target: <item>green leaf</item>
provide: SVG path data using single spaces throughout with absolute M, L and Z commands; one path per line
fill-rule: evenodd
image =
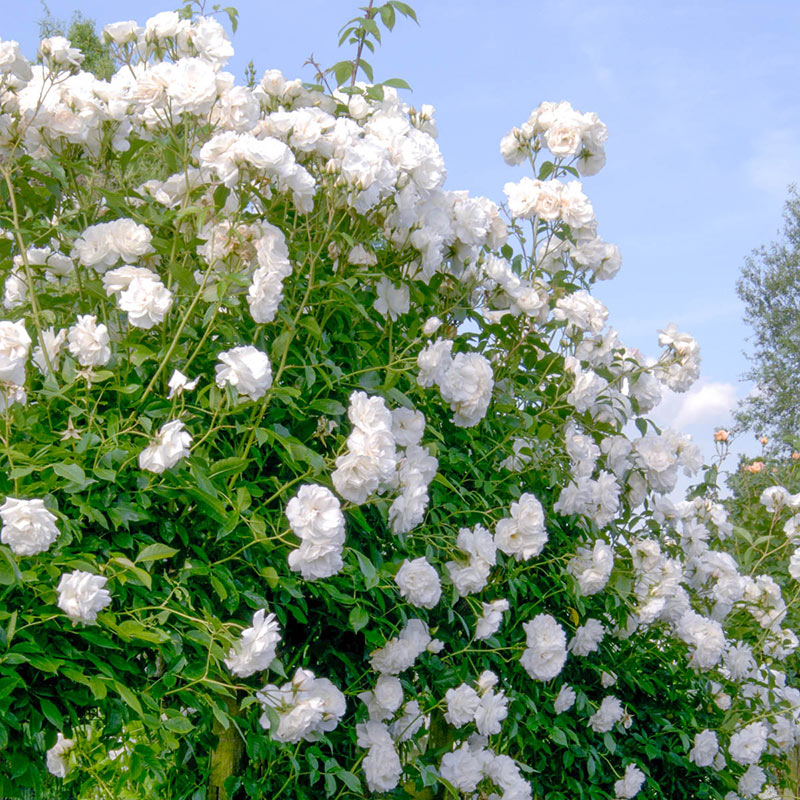
M 353 773 L 343 770 L 337 773 L 337 777 L 352 791 L 360 795 L 361 793 L 361 785 L 359 780 Z
M 86 476 L 82 468 L 76 464 L 66 464 L 58 463 L 52 465 L 53 471 L 61 477 L 78 484 L 82 484 L 86 483 Z
M 391 31 L 395 24 L 396 18 L 394 9 L 389 2 L 378 9 L 383 23 L 387 29 Z
M 171 717 L 164 721 L 164 726 L 169 730 L 181 734 L 186 734 L 191 732 L 194 728 L 194 726 L 188 718 L 180 714 L 179 716 Z
M 267 566 L 261 569 L 261 574 L 266 580 L 268 585 L 271 589 L 275 589 L 279 583 L 279 575 L 273 566 Z
M 416 22 L 418 22 L 416 13 L 412 7 L 406 3 L 402 2 L 399 0 L 390 0 L 391 5 L 399 12 L 403 15 L 412 19 Z
M 374 78 L 374 74 L 372 66 L 363 58 L 359 60 L 359 66 L 362 70 L 369 81 L 373 82 Z
M 21 573 L 13 556 L 10 550 L 4 546 L 0 546 L 0 575 L 0 585 L 9 586 L 21 581 L 22 577 Z
M 160 543 L 154 543 L 142 549 L 136 559 L 136 563 L 139 563 L 164 559 L 172 557 L 180 551 L 176 549 Z
M 348 619 L 353 631 L 357 633 L 367 625 L 370 619 L 369 613 L 364 609 L 357 606 L 350 611 Z
M 336 80 L 338 86 L 342 85 L 352 78 L 354 67 L 354 63 L 351 61 L 340 61 L 330 68 L 329 72 L 332 72 Z
M 61 713 L 53 702 L 45 698 L 40 698 L 40 706 L 43 714 L 58 731 L 62 730 L 64 726 L 64 721 Z
M 115 628 L 116 632 L 124 639 L 128 640 L 134 638 L 154 643 L 163 643 L 169 641 L 170 638 L 166 631 L 156 628 L 152 629 L 135 620 L 126 620 Z
M 568 742 L 566 735 L 563 729 L 558 727 L 551 729 L 550 734 L 550 738 L 557 744 L 563 746 L 567 746 Z
M 119 556 L 112 559 L 112 562 L 120 565 L 127 571 L 132 573 L 146 588 L 150 589 L 152 586 L 152 576 L 145 570 L 137 566 L 126 557 Z
M 318 399 L 309 404 L 309 409 L 333 416 L 344 415 L 346 412 L 346 408 L 338 401 L 330 399 Z
M 250 463 L 249 459 L 235 457 L 231 457 L 217 461 L 210 465 L 208 473 L 210 478 L 238 474 L 245 470 Z
M 142 714 L 142 708 L 139 699 L 133 691 L 121 682 L 115 680 L 114 687 L 124 702 L 134 711 L 141 716 Z
M 379 584 L 379 575 L 372 561 L 358 551 L 354 550 L 354 553 L 358 561 L 360 569 L 365 581 L 365 587 L 369 589 L 373 588 Z
M 391 87 L 395 88 L 411 90 L 411 86 L 404 80 L 399 78 L 391 78 L 386 80 L 382 81 L 382 85 Z

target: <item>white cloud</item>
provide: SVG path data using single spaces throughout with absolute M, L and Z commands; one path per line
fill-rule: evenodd
M 732 411 L 737 402 L 737 392 L 734 384 L 721 382 L 700 382 L 684 394 L 678 394 L 668 390 L 664 391 L 664 400 L 653 415 L 658 424 L 680 430 L 694 425 L 723 426 L 729 424 Z

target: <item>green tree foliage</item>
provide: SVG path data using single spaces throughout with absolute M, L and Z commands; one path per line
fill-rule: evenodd
M 751 328 L 750 368 L 744 377 L 755 382 L 757 391 L 745 400 L 738 412 L 737 419 L 740 425 L 759 434 L 769 434 L 776 446 L 791 449 L 800 429 L 800 397 L 797 390 L 797 380 L 800 373 L 800 250 L 800 198 L 796 186 L 791 186 L 784 210 L 783 236 L 777 241 L 756 250 L 746 261 L 737 285 L 737 293 L 745 305 L 745 320 Z
M 109 79 L 114 73 L 115 69 L 108 45 L 97 34 L 95 21 L 86 17 L 79 11 L 74 11 L 68 26 L 65 21 L 54 17 L 48 6 L 42 2 L 44 15 L 39 21 L 40 38 L 45 38 L 53 36 L 63 36 L 70 40 L 73 46 L 81 50 L 84 55 L 83 70 L 90 72 L 100 79 Z

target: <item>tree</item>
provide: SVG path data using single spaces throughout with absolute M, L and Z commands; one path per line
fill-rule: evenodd
M 750 368 L 744 377 L 755 382 L 755 390 L 742 404 L 737 414 L 738 424 L 758 435 L 767 434 L 775 446 L 792 451 L 800 433 L 800 401 L 797 390 L 797 382 L 800 375 L 800 198 L 796 186 L 791 186 L 783 212 L 784 225 L 782 238 L 768 246 L 763 246 L 747 258 L 737 285 L 737 293 L 745 305 L 745 320 L 751 328 L 752 351 L 749 355 Z
M 506 185 L 507 206 L 448 189 L 431 107 L 409 107 L 390 83 L 374 84 L 363 56 L 409 7 L 390 0 L 347 24 L 341 34 L 357 51 L 307 86 L 270 69 L 253 87 L 235 86 L 223 68 L 233 48 L 216 19 L 170 12 L 104 29 L 118 73 L 110 83 L 80 70 L 82 53 L 60 41 L 43 48 L 44 70 L 33 70 L 11 42 L 0 58 L 0 230 L 4 306 L 0 342 L 0 795 L 40 784 L 43 763 L 82 798 L 328 798 L 579 797 L 721 798 L 728 790 L 787 784 L 781 767 L 797 732 L 787 659 L 798 645 L 773 613 L 782 596 L 723 552 L 731 526 L 710 485 L 686 505 L 668 500 L 681 470 L 694 475 L 702 461 L 688 437 L 647 421 L 664 385 L 685 391 L 697 376 L 697 347 L 692 337 L 666 325 L 654 362 L 623 346 L 590 290 L 620 268 L 619 250 L 602 240 L 582 182 L 604 166 L 606 129 L 596 115 L 545 102 L 500 142 L 504 159 L 532 173 Z M 731 652 L 744 655 L 748 670 L 730 669 Z
M 62 36 L 67 38 L 73 46 L 81 51 L 84 57 L 81 68 L 101 79 L 109 79 L 113 74 L 115 70 L 108 44 L 103 42 L 96 32 L 95 22 L 87 18 L 79 11 L 74 12 L 68 27 L 65 21 L 54 17 L 46 3 L 42 0 L 44 15 L 39 22 L 39 32 L 42 39 L 55 36 Z

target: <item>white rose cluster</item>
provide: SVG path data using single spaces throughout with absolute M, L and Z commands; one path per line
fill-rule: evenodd
M 508 701 L 503 691 L 495 692 L 493 687 L 499 682 L 497 676 L 489 671 L 484 671 L 476 682 L 478 691 L 465 683 L 447 690 L 445 697 L 447 711 L 444 715 L 445 720 L 455 727 L 462 727 L 467 724 L 474 723 L 479 734 L 487 736 L 500 733 L 502 724 L 508 713 L 507 705 Z
M 290 569 L 300 572 L 305 579 L 310 580 L 329 577 L 339 572 L 343 568 L 342 554 L 345 538 L 345 521 L 339 501 L 329 489 L 316 485 L 303 485 L 287 505 L 285 513 L 294 534 L 301 539 L 301 546 L 290 553 L 288 559 Z
M 344 695 L 328 678 L 316 678 L 310 670 L 299 668 L 292 680 L 279 687 L 268 683 L 256 696 L 264 708 L 272 708 L 277 713 L 279 721 L 277 729 L 271 731 L 271 737 L 280 742 L 295 743 L 302 741 L 316 741 L 325 733 L 335 729 L 346 710 L 346 700 Z M 265 712 L 259 720 L 264 729 L 270 729 L 269 715 Z
M 500 150 L 505 162 L 511 165 L 521 164 L 533 153 L 544 147 L 550 150 L 555 159 L 575 158 L 575 165 L 581 175 L 590 176 L 596 174 L 606 163 L 604 146 L 608 135 L 607 128 L 594 113 L 583 113 L 576 111 L 566 100 L 558 103 L 544 102 L 534 109 L 525 123 L 509 131 L 501 141 Z
M 531 800 L 532 792 L 530 785 L 523 777 L 517 763 L 509 756 L 496 754 L 485 746 L 486 739 L 477 735 L 442 757 L 439 772 L 445 780 L 459 791 L 469 795 L 473 794 L 482 781 L 488 779 L 502 792 L 502 797 L 512 800 Z
M 234 387 L 241 398 L 245 398 L 255 401 L 263 397 L 272 385 L 272 371 L 270 362 L 267 355 L 252 345 L 246 345 L 233 348 L 219 354 L 218 359 L 221 363 L 217 365 L 215 369 L 217 385 L 221 388 L 227 385 Z
M 440 580 L 438 574 L 424 556 L 410 561 L 406 558 L 395 576 L 401 596 L 414 606 L 424 608 L 433 608 L 438 603 L 442 593 Z
M 248 292 L 247 299 L 253 319 L 258 323 L 267 323 L 273 321 L 283 297 L 283 282 L 292 272 L 288 249 L 284 235 L 278 228 L 267 223 L 261 223 L 262 234 L 255 244 L 258 267 L 255 271 Z
M 243 630 L 240 638 L 230 650 L 225 660 L 225 664 L 232 673 L 241 677 L 248 677 L 253 674 L 267 669 L 275 658 L 277 646 L 281 639 L 279 626 L 274 613 L 266 614 L 266 609 L 259 609 L 254 613 L 251 626 Z
M 182 420 L 174 420 L 163 425 L 148 447 L 139 454 L 138 463 L 140 468 L 158 474 L 177 465 L 184 458 L 190 455 L 191 435 L 186 429 Z
M 381 648 L 373 652 L 370 662 L 373 669 L 378 673 L 390 675 L 396 675 L 410 668 L 421 654 L 433 643 L 426 623 L 418 619 L 409 619 L 399 636 L 390 640 Z
M 671 323 L 659 331 L 658 344 L 666 349 L 659 360 L 656 375 L 662 382 L 675 392 L 685 392 L 698 380 L 701 359 L 698 345 L 695 339 L 687 333 L 680 333 L 675 324 Z
M 166 403 L 199 425 L 209 392 L 186 396 L 200 382 L 217 397 L 201 367 L 217 356 L 214 381 L 257 408 L 222 403 L 210 412 L 237 415 L 198 440 L 198 460 L 214 453 L 217 429 L 233 437 L 261 421 L 279 431 L 281 407 L 335 408 L 355 376 L 371 392 L 351 392 L 346 450 L 328 415 L 306 428 L 336 467 L 304 478 L 285 508 L 286 523 L 300 543 L 288 553 L 288 568 L 310 582 L 344 571 L 345 504 L 375 527 L 350 533 L 374 538 L 402 599 L 396 636 L 376 617 L 364 633 L 387 643 L 369 656 L 374 673 L 347 690 L 363 701 L 356 733 L 368 789 L 387 793 L 401 785 L 404 766 L 417 758 L 431 778 L 430 714 L 446 705 L 445 722 L 459 730 L 438 764 L 440 776 L 461 794 L 523 800 L 533 795 L 518 763 L 489 749 L 487 736 L 499 736 L 510 703 L 489 670 L 437 697 L 421 687 L 433 670 L 463 676 L 464 647 L 442 651 L 453 631 L 452 601 L 465 612 L 456 614 L 477 672 L 505 648 L 503 620 L 521 598 L 512 581 L 530 579 L 531 561 L 552 547 L 547 564 L 566 565 L 558 616 L 574 606 L 572 639 L 541 603 L 525 624 L 525 652 L 506 667 L 555 686 L 537 688 L 556 715 L 577 707 L 594 734 L 633 724 L 620 698 L 607 696 L 584 715 L 588 694 L 617 685 L 621 696 L 636 681 L 612 655 L 634 645 L 641 630 L 656 625 L 659 645 L 699 689 L 681 707 L 708 700 L 738 725 L 732 736 L 708 729 L 696 733 L 688 758 L 698 767 L 721 770 L 732 760 L 740 796 L 775 797 L 759 760 L 790 752 L 800 740 L 794 672 L 782 662 L 800 647 L 778 577 L 741 573 L 731 547 L 714 548 L 734 531 L 720 504 L 702 496 L 681 504 L 670 500 L 681 472 L 690 477 L 702 466 L 700 451 L 685 434 L 642 426 L 664 390 L 686 391 L 700 374 L 697 341 L 671 324 L 660 331 L 658 361 L 624 345 L 590 286 L 621 269 L 620 249 L 600 238 L 593 207 L 580 180 L 604 166 L 607 130 L 601 121 L 564 103 L 544 103 L 502 139 L 501 152 L 508 164 L 530 162 L 535 174 L 504 186 L 511 218 L 534 223 L 522 253 L 504 248 L 509 232 L 495 203 L 444 188 L 446 169 L 436 142 L 432 108 L 411 109 L 388 85 L 379 100 L 365 84 L 327 96 L 272 69 L 251 86 L 237 86 L 224 67 L 234 50 L 215 19 L 163 12 L 146 21 L 113 23 L 103 31 L 114 57 L 127 65 L 106 81 L 79 70 L 83 55 L 61 36 L 42 42 L 42 64 L 30 66 L 14 42 L 0 42 L 0 148 L 49 164 L 77 152 L 90 164 L 112 163 L 118 153 L 172 136 L 179 125 L 197 133 L 180 158 L 185 168 L 112 196 L 95 180 L 66 195 L 33 247 L 11 238 L 2 305 L 24 321 L 0 320 L 0 411 L 45 388 L 19 416 L 35 419 L 57 388 L 70 393 L 76 374 L 91 403 L 114 382 L 157 369 L 136 410 L 151 418 L 164 377 L 171 375 Z M 302 667 L 290 682 L 261 690 L 262 722 L 278 743 L 314 741 L 335 729 L 347 710 L 343 692 Z M 371 381 L 387 363 L 344 364 L 312 343 L 303 362 L 302 339 L 336 342 L 326 324 L 338 311 L 333 285 L 359 298 L 361 319 L 385 333 L 374 354 L 395 353 L 384 385 Z M 0 540 L 17 558 L 45 554 L 59 538 L 58 518 L 41 499 L 5 498 Z M 230 674 L 246 679 L 273 666 L 282 635 L 275 615 L 260 607 L 223 658 Z M 57 606 L 75 623 L 93 624 L 112 601 L 105 577 L 80 570 L 60 575 Z M 429 515 L 430 488 L 440 465 L 451 467 L 462 457 L 482 471 L 500 463 L 491 498 L 469 484 Z M 178 418 L 164 423 L 137 457 L 140 468 L 160 476 L 190 455 L 193 438 Z M 800 500 L 782 487 L 769 487 L 760 500 L 791 541 L 800 538 Z M 646 780 L 630 748 L 614 768 L 616 800 L 637 797 Z M 279 372 L 290 380 L 270 406 L 271 358 L 255 345 L 234 346 L 243 317 L 259 346 L 282 354 Z M 618 621 L 595 610 L 594 595 L 622 592 L 631 575 Z M 55 435 L 81 455 L 94 446 L 71 419 Z M 47 768 L 64 777 L 73 743 L 60 734 Z M 455 436 L 437 428 L 439 405 L 452 414 Z M 327 586 L 296 584 L 302 592 L 339 591 L 346 575 Z M 787 562 L 788 575 L 800 581 L 800 546 Z M 736 609 L 742 633 L 726 641 L 728 618 Z M 486 440 L 475 432 L 494 402 Z M 442 474 L 436 497 L 462 477 Z M 24 493 L 27 460 L 14 465 Z M 65 531 L 70 505 L 56 498 Z M 406 619 L 411 606 L 430 620 Z M 337 225 L 317 239 L 326 218 Z M 409 536 L 429 518 L 432 530 Z M 296 338 L 282 351 L 281 331 Z M 570 653 L 570 685 L 562 681 Z M 26 374 L 29 357 L 40 374 Z
M 8 546 L 18 556 L 29 556 L 46 552 L 55 541 L 60 533 L 56 525 L 57 517 L 45 507 L 43 500 L 39 499 L 26 500 L 8 497 L 0 508 L 0 517 L 2 521 L 2 530 L 0 530 L 0 541 Z
M 527 560 L 539 555 L 547 541 L 544 511 L 538 499 L 530 493 L 523 493 L 517 501 L 510 505 L 510 517 L 501 520 L 496 524 L 494 539 L 497 549 L 519 561 Z
M 348 452 L 336 459 L 336 468 L 331 477 L 336 490 L 341 497 L 357 505 L 361 505 L 382 486 L 387 486 L 393 481 L 397 464 L 396 443 L 392 430 L 392 415 L 381 396 L 369 397 L 361 391 L 351 394 L 347 417 L 354 426 L 347 440 Z
M 492 568 L 496 563 L 496 547 L 493 536 L 480 524 L 471 529 L 463 528 L 459 530 L 456 542 L 457 548 L 463 555 L 459 561 L 449 561 L 445 565 L 449 575 L 458 593 L 462 597 L 479 592 L 486 586 Z M 464 564 L 463 556 L 467 556 Z
M 579 547 L 576 555 L 568 562 L 567 571 L 576 578 L 580 594 L 586 596 L 598 593 L 606 586 L 614 566 L 614 551 L 612 547 L 599 538 L 591 548 L 585 547 Z
M 565 631 L 552 616 L 542 612 L 532 620 L 522 624 L 526 634 L 526 641 L 527 645 L 520 659 L 521 664 L 532 678 L 539 681 L 549 681 L 556 677 L 561 671 L 567 659 L 567 643 Z
M 88 227 L 73 245 L 73 255 L 82 266 L 91 267 L 101 274 L 121 261 L 130 265 L 142 257 L 153 252 L 151 232 L 147 227 L 130 219 L 123 218 L 109 222 L 102 222 Z
M 490 364 L 485 357 L 477 353 L 459 353 L 451 358 L 450 351 L 453 343 L 446 340 L 440 340 L 427 346 L 420 354 L 418 361 L 421 370 L 418 380 L 421 385 L 430 385 L 426 374 L 430 371 L 429 362 L 435 358 L 436 364 L 433 370 L 432 381 L 438 385 L 442 399 L 449 404 L 454 413 L 453 422 L 460 427 L 474 427 L 485 417 L 491 399 L 494 382 L 493 372 Z M 447 345 L 443 346 L 443 341 L 447 341 Z
M 95 622 L 100 611 L 111 603 L 111 595 L 105 587 L 107 582 L 105 577 L 97 575 L 85 571 L 78 570 L 62 575 L 57 587 L 58 597 L 58 607 L 63 611 L 75 622 L 90 624 Z
M 98 324 L 96 315 L 79 315 L 75 324 L 69 328 L 67 336 L 69 351 L 77 360 L 80 364 L 87 367 L 102 366 L 108 363 L 111 358 L 110 340 L 107 326 L 103 323 Z
M 368 750 L 363 762 L 363 767 L 368 787 L 371 792 L 389 792 L 398 785 L 402 772 L 402 765 L 389 729 L 386 725 L 378 721 L 371 720 L 356 726 L 358 746 Z
M 172 305 L 173 295 L 164 285 L 158 275 L 148 269 L 126 266 L 104 273 L 103 283 L 108 295 L 116 296 L 120 310 L 127 312 L 129 325 L 147 330 L 164 321 Z

